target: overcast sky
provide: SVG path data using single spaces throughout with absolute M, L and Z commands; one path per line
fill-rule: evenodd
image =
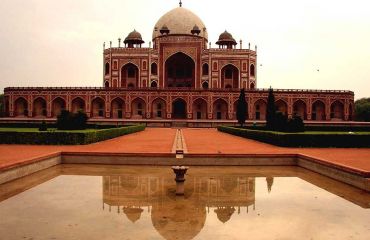
M 242 39 L 246 48 L 249 41 L 253 46 L 258 44 L 258 87 L 313 89 L 336 89 L 351 90 L 355 92 L 355 98 L 370 97 L 370 1 L 366 0 L 279 0 L 230 0 L 226 1 L 204 0 L 183 0 L 183 6 L 191 10 L 201 18 L 207 27 L 210 41 L 214 47 L 219 35 L 226 29 L 232 33 L 237 42 Z M 0 93 L 7 86 L 102 86 L 102 44 L 111 40 L 116 47 L 118 37 L 124 38 L 134 28 L 142 34 L 146 47 L 151 39 L 152 31 L 157 20 L 168 11 L 178 6 L 178 0 L 65 0 L 61 1 L 51 0 L 0 0 Z

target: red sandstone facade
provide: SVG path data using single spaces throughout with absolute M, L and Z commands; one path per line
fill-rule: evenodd
M 248 120 L 265 120 L 268 89 L 257 89 L 257 48 L 250 50 L 250 43 L 244 50 L 241 40 L 237 49 L 236 42 L 228 32 L 223 32 L 217 42 L 219 48 L 212 48 L 208 41 L 208 34 L 205 25 L 195 14 L 184 8 L 178 7 L 164 15 L 155 25 L 153 33 L 153 47 L 141 48 L 143 41 L 139 32 L 134 31 L 127 36 L 122 45 L 119 38 L 118 47 L 111 46 L 103 51 L 103 88 L 5 88 L 5 104 L 8 117 L 47 118 L 54 118 L 64 109 L 74 112 L 84 110 L 90 118 L 100 120 L 111 119 L 120 120 L 139 119 L 143 121 L 152 120 L 158 121 L 175 119 L 216 121 L 223 120 L 235 120 L 236 104 L 241 88 L 245 88 L 248 105 Z M 274 89 L 277 109 L 289 116 L 298 115 L 304 119 L 321 121 L 340 120 L 347 121 L 352 120 L 354 108 L 354 94 L 350 91 L 341 91 Z

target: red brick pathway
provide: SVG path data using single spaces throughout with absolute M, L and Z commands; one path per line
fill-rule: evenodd
M 274 154 L 283 153 L 290 154 L 301 153 L 310 156 L 322 159 L 329 162 L 354 168 L 370 172 L 370 148 L 364 149 L 334 149 L 302 148 L 283 148 L 219 132 L 215 129 L 184 129 L 183 132 L 189 153 L 202 154 Z M 145 131 L 93 144 L 82 146 L 41 146 L 19 145 L 0 145 L 0 169 L 12 165 L 28 161 L 32 159 L 55 153 L 62 151 L 85 152 L 120 153 L 171 153 L 172 147 L 176 132 L 175 129 L 163 128 L 147 128 Z

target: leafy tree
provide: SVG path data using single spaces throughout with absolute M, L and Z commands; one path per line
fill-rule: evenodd
M 239 98 L 237 102 L 237 107 L 236 116 L 239 124 L 240 124 L 242 128 L 246 120 L 247 116 L 247 103 L 245 97 L 245 92 L 244 88 L 242 89 L 241 89 Z
M 370 98 L 363 98 L 356 101 L 355 102 L 355 117 L 356 121 L 364 121 L 369 122 L 370 120 Z
M 289 118 L 287 123 L 287 127 L 286 131 L 289 132 L 304 132 L 305 128 L 304 127 L 304 123 L 301 117 L 299 116 L 293 116 L 293 118 Z
M 88 117 L 87 116 L 84 112 L 80 111 L 79 112 L 74 114 L 66 110 L 63 110 L 59 116 L 57 118 L 57 128 L 60 130 L 81 130 L 86 129 Z
M 272 130 L 276 129 L 275 128 L 276 110 L 275 102 L 275 98 L 273 92 L 273 90 L 270 86 L 267 102 L 266 119 L 266 125 L 267 129 Z

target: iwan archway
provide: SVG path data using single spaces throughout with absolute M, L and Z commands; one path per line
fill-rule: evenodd
M 182 52 L 178 52 L 166 60 L 165 67 L 165 86 L 171 88 L 195 88 L 195 64 L 192 58 Z

